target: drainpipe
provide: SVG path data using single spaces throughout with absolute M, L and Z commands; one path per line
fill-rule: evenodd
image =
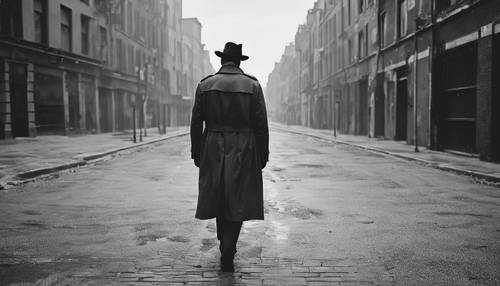
M 434 103 L 433 105 L 435 85 L 434 80 L 435 75 L 434 68 L 434 60 L 436 59 L 435 28 L 435 15 L 436 7 L 435 9 L 436 1 L 431 1 L 431 37 L 429 65 L 430 75 L 429 101 L 428 108 L 429 119 L 428 128 L 429 132 L 428 139 L 428 146 L 432 149 L 436 149 L 436 141 L 433 135 L 434 132 L 433 127 L 433 109 Z
M 415 147 L 414 151 L 419 153 L 418 142 L 418 113 L 417 115 L 418 110 L 417 106 L 418 102 L 418 37 L 417 37 L 419 29 L 419 17 L 417 16 L 415 20 L 414 48 L 415 50 L 414 53 L 414 105 L 414 141 Z

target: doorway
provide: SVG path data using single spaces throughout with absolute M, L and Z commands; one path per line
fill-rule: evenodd
M 20 64 L 16 64 L 10 63 L 10 87 L 11 109 L 12 135 L 14 137 L 28 137 L 29 135 L 28 104 L 27 101 L 27 69 L 25 65 Z
M 361 135 L 368 135 L 368 120 L 369 116 L 368 91 L 368 80 L 369 79 L 365 78 L 361 80 L 360 79 L 358 88 L 359 90 L 358 114 L 358 134 Z
M 441 60 L 440 64 L 441 70 L 440 74 L 441 78 L 440 83 L 439 105 L 440 123 L 438 130 L 439 149 L 444 150 L 450 150 L 468 153 L 476 153 L 476 108 L 477 54 L 477 43 L 474 42 L 445 51 L 441 56 Z
M 395 140 L 400 141 L 407 141 L 407 134 L 408 112 L 408 81 L 406 69 L 402 69 L 397 72 L 396 110 L 396 125 Z
M 375 95 L 375 107 L 374 105 L 375 111 L 375 130 L 374 137 L 381 137 L 385 136 L 385 96 L 383 86 L 384 75 L 380 73 L 377 77 L 377 83 Z
M 111 93 L 108 89 L 100 88 L 99 89 L 99 108 L 100 122 L 101 132 L 112 132 L 113 113 L 112 106 L 112 97 Z
M 68 100 L 69 122 L 69 129 L 74 130 L 80 130 L 80 118 L 81 120 L 80 109 L 79 95 L 78 86 L 78 77 L 76 73 L 69 73 L 68 71 L 66 78 L 66 90 L 68 94 Z

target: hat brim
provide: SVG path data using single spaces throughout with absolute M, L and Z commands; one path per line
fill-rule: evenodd
M 249 59 L 249 57 L 245 55 L 242 55 L 238 58 L 236 58 L 230 55 L 228 55 L 220 51 L 215 51 L 215 53 L 218 57 L 228 59 L 232 59 L 237 60 L 244 61 Z

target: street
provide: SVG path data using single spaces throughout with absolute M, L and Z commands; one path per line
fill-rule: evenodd
M 273 130 L 270 135 L 270 160 L 264 171 L 265 221 L 244 222 L 235 260 L 235 274 L 219 273 L 219 252 L 214 220 L 202 221 L 194 219 L 197 196 L 197 169 L 190 158 L 189 136 L 179 137 L 133 151 L 128 151 L 97 161 L 89 166 L 71 170 L 12 189 L 0 192 L 0 285 L 31 283 L 38 285 L 164 285 L 200 284 L 329 285 L 498 285 L 500 278 L 500 189 L 474 183 L 471 178 L 422 166 L 418 164 L 304 136 Z

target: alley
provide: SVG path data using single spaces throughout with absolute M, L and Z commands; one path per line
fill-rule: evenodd
M 38 180 L 18 188 L 0 192 L 0 285 L 25 282 L 43 285 L 122 285 L 181 284 L 348 285 L 496 285 L 500 279 L 500 189 L 475 183 L 469 178 L 346 146 L 274 130 L 271 134 L 271 159 L 264 171 L 264 184 L 266 220 L 244 223 L 235 262 L 236 274 L 221 274 L 218 270 L 219 253 L 214 221 L 194 220 L 197 194 L 197 170 L 190 159 L 188 136 L 172 139 L 134 151 L 128 151 L 100 160 L 89 166 L 60 173 L 49 179 Z

